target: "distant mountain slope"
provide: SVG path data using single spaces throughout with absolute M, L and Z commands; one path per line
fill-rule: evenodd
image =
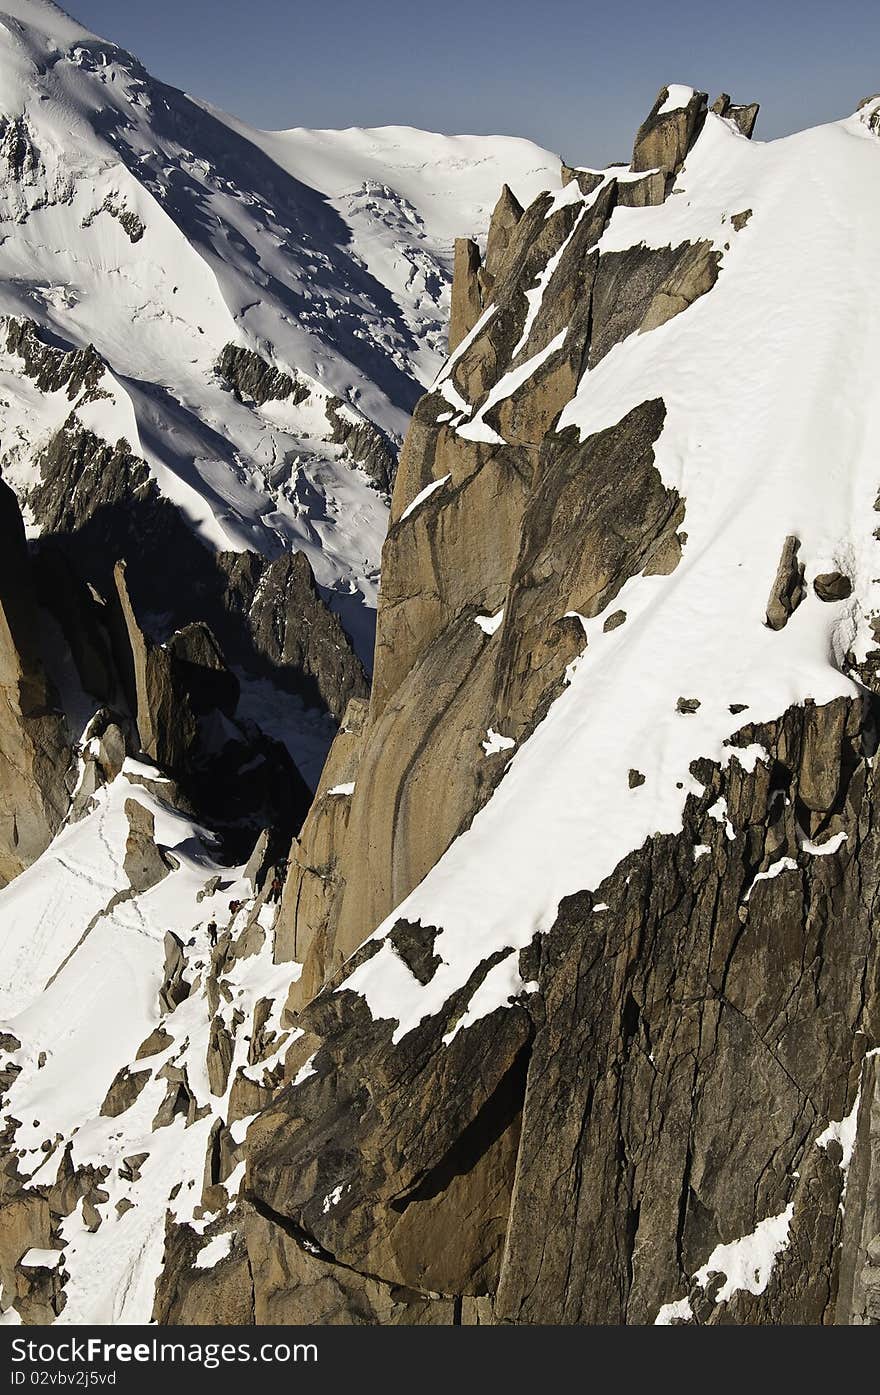
M 353 636 L 363 662 L 370 664 L 378 561 L 387 515 L 383 497 L 411 406 L 439 367 L 444 349 L 452 234 L 483 228 L 504 179 L 526 199 L 559 181 L 556 161 L 529 142 L 505 138 L 447 137 L 409 130 L 259 133 L 152 78 L 134 56 L 86 31 L 46 0 L 18 0 L 0 5 L 0 315 L 32 320 L 49 341 L 74 350 L 92 344 L 106 367 L 100 404 L 81 405 L 35 388 L 0 326 L 0 468 L 25 501 L 35 478 L 37 453 L 70 413 L 111 444 L 122 436 L 204 541 L 217 549 L 302 550 Z M 230 345 L 262 360 L 230 357 Z M 31 508 L 31 527 L 44 524 Z

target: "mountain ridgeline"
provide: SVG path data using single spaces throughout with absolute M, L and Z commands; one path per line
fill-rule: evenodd
M 0 484 L 0 935 L 4 964 L 0 1057 L 0 1303 L 5 1321 L 191 1324 L 866 1324 L 880 1321 L 879 1154 L 880 957 L 872 910 L 880 892 L 880 814 L 876 815 L 880 606 L 876 395 L 880 97 L 843 121 L 775 143 L 751 142 L 757 109 L 675 85 L 661 90 L 625 165 L 504 181 L 487 233 L 450 246 L 449 354 L 416 404 L 397 460 L 393 373 L 357 407 L 328 391 L 287 325 L 283 355 L 244 330 L 212 345 L 211 388 L 181 432 L 178 465 L 228 402 L 239 446 L 186 476 L 223 535 L 157 465 L 142 391 L 101 352 L 22 315 L 4 321 L 19 425 L 11 489 Z M 362 633 L 338 598 L 368 578 L 350 504 L 390 492 L 371 679 Z M 271 516 L 294 476 L 317 543 L 328 493 L 353 542 L 320 577 L 296 531 Z M 307 783 L 277 726 L 286 703 L 330 751 Z M 247 476 L 245 440 L 261 421 L 278 431 L 277 475 Z M 139 440 L 106 437 L 108 400 L 134 402 Z M 10 126 L 2 149 L 20 186 L 36 163 Z M 54 6 L 21 0 L 16 12 L 52 17 L 52 43 L 77 52 Z M 150 238 L 150 218 L 120 223 L 115 202 L 103 212 L 135 249 Z M 291 461 L 294 439 L 325 463 Z M 357 494 L 333 493 L 354 472 Z

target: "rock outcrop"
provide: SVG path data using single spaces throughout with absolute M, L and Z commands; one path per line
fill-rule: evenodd
M 0 787 L 3 796 L 0 811 L 0 886 L 37 858 L 50 841 L 67 809 L 68 795 L 65 782 L 71 751 L 65 720 L 44 663 L 40 642 L 41 630 L 24 528 L 15 495 L 0 480 Z
M 469 238 L 458 238 L 455 243 L 454 254 L 454 271 L 449 334 L 449 348 L 452 353 L 474 326 L 479 318 L 482 306 L 479 273 L 481 263 L 479 248 L 474 240 Z
M 667 86 L 660 90 L 652 109 L 636 136 L 633 150 L 632 167 L 634 171 L 659 170 L 669 177 L 677 174 L 701 130 L 706 117 L 707 105 L 707 93 L 686 90 L 674 95 Z

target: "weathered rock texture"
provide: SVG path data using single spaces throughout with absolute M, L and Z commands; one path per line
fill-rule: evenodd
M 627 579 L 642 571 L 666 573 L 678 563 L 683 503 L 662 484 L 653 463 L 653 445 L 665 420 L 663 402 L 646 402 L 611 430 L 581 442 L 578 431 L 549 432 L 586 366 L 593 366 L 625 335 L 650 331 L 711 290 L 718 274 L 718 255 L 705 243 L 598 255 L 596 245 L 616 204 L 618 182 L 610 177 L 586 205 L 554 206 L 544 194 L 523 214 L 503 195 L 493 216 L 487 252 L 492 315 L 451 369 L 450 382 L 475 417 L 504 373 L 551 346 L 564 328 L 566 340 L 521 387 L 485 411 L 497 444 L 465 439 L 456 430 L 441 389 L 417 406 L 401 457 L 384 554 L 374 678 L 368 726 L 345 734 L 345 781 L 355 783 L 349 798 L 319 796 L 304 829 L 284 900 L 280 940 L 306 962 L 296 999 L 317 986 L 425 875 L 486 800 L 505 767 L 502 755 L 478 764 L 472 756 L 490 725 L 509 738 L 521 740 L 543 716 L 583 640 L 578 621 L 561 619 L 571 610 L 590 617 L 608 607 Z M 472 329 L 483 301 L 475 254 L 462 259 L 454 288 Z M 556 265 L 525 344 L 520 344 L 529 306 L 526 293 L 553 258 Z M 490 640 L 475 620 L 504 608 L 503 622 Z M 411 513 L 407 507 L 428 485 L 444 481 Z M 320 914 L 301 880 L 313 885 L 320 879 Z M 630 471 L 629 491 L 618 488 L 623 469 Z M 328 815 L 339 827 L 328 838 Z
M 246 1197 L 207 1234 L 233 1232 L 227 1256 L 210 1272 L 194 1266 L 204 1237 L 169 1221 L 154 1317 L 169 1323 L 645 1323 L 685 1300 L 693 1323 L 876 1323 L 880 1245 L 876 1199 L 877 1054 L 880 968 L 871 912 L 880 891 L 876 756 L 877 699 L 792 708 L 775 722 L 741 728 L 733 750 L 761 745 L 765 761 L 696 762 L 681 832 L 647 840 L 598 887 L 563 900 L 554 926 L 519 954 L 520 973 L 532 991 L 456 1034 L 455 1025 L 486 975 L 510 950 L 493 956 L 432 1016 L 394 1043 L 394 1022 L 373 1020 L 363 1000 L 334 981 L 296 1013 L 300 1037 L 287 1055 L 286 1084 L 265 1105 L 246 1136 Z M 722 1275 L 700 1276 L 713 1252 L 783 1213 L 789 1216 L 787 1241 L 763 1290 L 716 1301 Z M 432 928 L 397 922 L 388 938 L 423 983 L 435 971 Z M 138 1090 L 135 1072 L 115 1082 L 111 1109 Z M 848 1179 L 841 1143 L 850 1114 L 857 1120 Z M 219 1070 L 225 1047 L 217 1040 L 213 1070 Z M 379 947 L 367 942 L 354 963 Z
M 68 795 L 64 780 L 71 754 L 66 725 L 41 655 L 40 624 L 23 523 L 13 491 L 0 481 L 0 792 L 0 886 L 13 877 L 44 851 L 67 809 Z

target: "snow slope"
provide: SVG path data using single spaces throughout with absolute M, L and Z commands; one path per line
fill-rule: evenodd
M 328 398 L 342 399 L 352 422 L 365 417 L 395 442 L 402 438 L 410 408 L 443 361 L 453 235 L 482 233 L 502 182 L 508 181 L 524 202 L 559 180 L 558 160 L 528 142 L 502 137 L 448 137 L 396 127 L 383 130 L 258 132 L 155 80 L 132 55 L 81 28 L 47 0 L 3 0 L 0 4 L 0 315 L 31 317 L 62 346 L 93 344 L 108 366 L 107 399 L 87 424 L 113 442 L 121 434 L 147 460 L 163 492 L 178 503 L 203 537 L 219 548 L 306 551 L 319 583 L 336 601 L 367 662 L 370 627 L 357 612 L 374 608 L 379 554 L 387 520 L 386 503 L 330 436 Z M 33 455 L 71 408 L 69 401 L 46 402 L 22 376 L 20 360 L 0 355 L 0 469 L 22 495 L 33 479 Z M 229 343 L 254 350 L 309 391 L 304 402 L 239 403 L 214 371 L 222 349 Z
M 94 809 L 81 821 L 64 828 L 42 858 L 0 893 L 0 1019 L 21 1047 L 0 1052 L 1 1067 L 20 1071 L 3 1100 L 2 1125 L 12 1132 L 20 1176 L 35 1186 L 53 1183 L 66 1148 L 73 1168 L 93 1168 L 100 1174 L 99 1227 L 80 1201 L 52 1241 L 64 1250 L 58 1266 L 67 1296 L 61 1323 L 148 1322 L 162 1261 L 167 1210 L 204 1230 L 207 1216 L 192 1214 L 201 1201 L 207 1143 L 216 1120 L 230 1120 L 230 1093 L 238 1068 L 249 1069 L 255 1082 L 272 1063 L 248 1066 L 251 1022 L 257 1000 L 269 997 L 275 1004 L 262 1030 L 273 1050 L 290 1045 L 292 1033 L 280 1032 L 278 1015 L 298 966 L 272 964 L 271 931 L 275 909 L 261 904 L 241 870 L 215 863 L 213 835 L 179 814 L 141 784 L 143 776 L 162 784 L 158 772 L 130 760 L 114 782 L 97 793 Z M 124 805 L 133 798 L 156 819 L 156 841 L 179 865 L 150 890 L 133 896 L 123 865 L 128 824 Z M 214 976 L 221 986 L 218 1011 L 235 1041 L 226 1090 L 214 1095 L 205 1067 L 212 1013 L 207 980 L 213 971 L 210 922 L 232 926 L 231 949 Z M 160 1005 L 165 934 L 170 931 L 182 942 L 189 996 L 168 1014 Z M 150 1073 L 134 1104 L 117 1117 L 100 1113 L 107 1090 L 119 1069 Z M 172 1085 L 163 1069 L 182 1071 L 193 1100 L 192 1117 L 179 1111 L 156 1128 L 153 1123 Z M 135 1054 L 161 1020 L 168 1044 L 136 1061 Z M 134 1179 L 125 1160 L 146 1154 Z M 243 1172 L 227 1181 L 227 1195 L 234 1198 Z M 7 1296 L 2 1301 L 7 1322 L 15 1320 Z M 242 908 L 233 915 L 229 903 L 238 900 Z

